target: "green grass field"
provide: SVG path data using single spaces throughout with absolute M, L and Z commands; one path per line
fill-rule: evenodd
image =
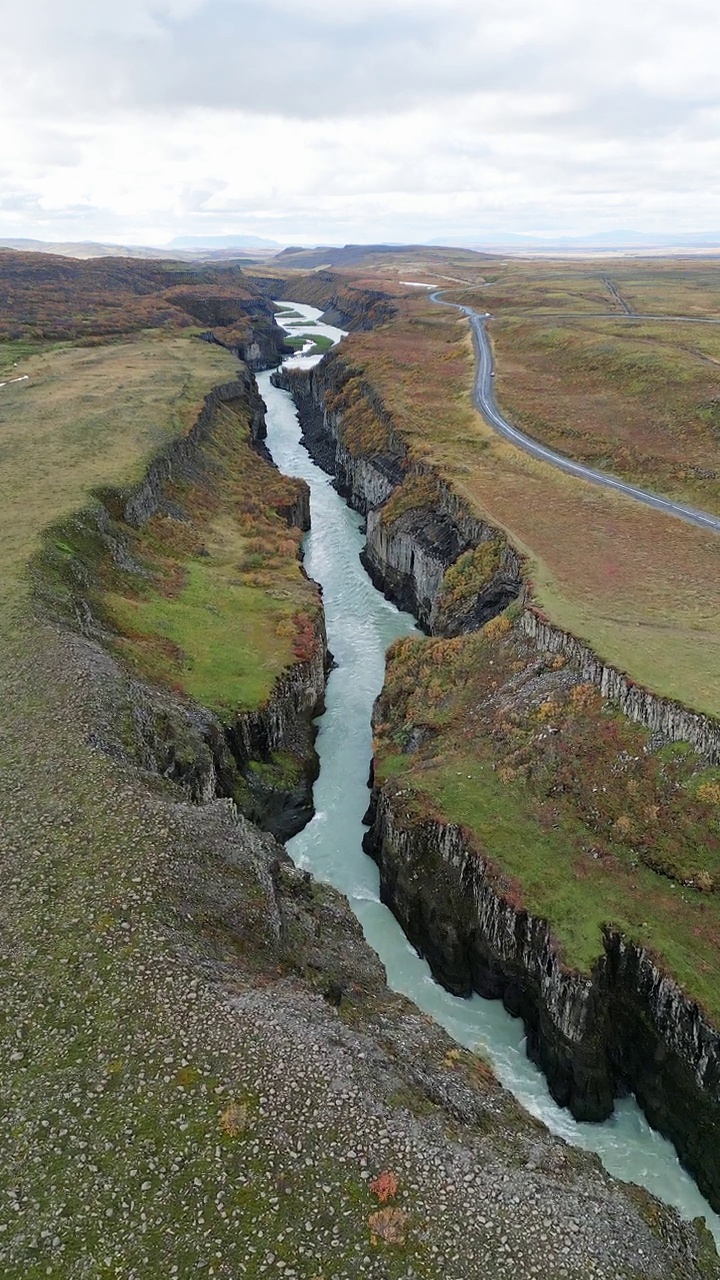
M 189 430 L 196 419 L 204 396 L 216 384 L 233 379 L 238 364 L 229 353 L 186 335 L 173 336 L 150 333 L 137 337 L 116 340 L 98 347 L 24 347 L 24 353 L 12 352 L 15 376 L 28 375 L 28 381 L 0 388 L 0 556 L 3 590 L 16 592 L 25 576 L 25 566 L 38 549 L 43 529 L 85 504 L 94 488 L 133 482 L 140 477 L 152 454 L 173 435 Z

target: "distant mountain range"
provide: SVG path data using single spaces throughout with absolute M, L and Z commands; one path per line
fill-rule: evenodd
M 435 248 L 461 249 L 482 254 L 516 253 L 565 254 L 579 253 L 605 255 L 615 252 L 650 254 L 680 252 L 697 253 L 720 250 L 720 232 L 650 233 L 619 230 L 576 236 L 532 235 L 512 232 L 438 237 L 420 244 L 397 243 L 297 246 L 282 247 L 280 242 L 252 235 L 202 236 L 175 237 L 164 247 L 110 244 L 102 242 L 54 242 L 23 238 L 0 238 L 0 250 L 39 252 L 80 259 L 107 257 L 165 260 L 200 261 L 216 264 L 235 261 L 247 266 L 277 257 L 283 265 L 312 269 L 322 266 L 352 267 L 371 257 Z
M 481 235 L 437 238 L 427 243 L 433 246 L 454 246 L 466 248 L 485 249 L 499 247 L 550 249 L 612 249 L 715 248 L 720 247 L 720 232 L 676 233 L 649 233 L 619 230 L 579 236 L 543 236 L 518 233 L 504 233 L 498 232 Z
M 0 250 L 5 249 L 26 252 L 40 252 L 78 259 L 89 259 L 106 257 L 129 258 L 148 260 L 171 260 L 190 261 L 205 260 L 215 262 L 236 259 L 258 262 L 274 254 L 280 246 L 271 241 L 262 241 L 256 246 L 212 243 L 213 239 L 218 241 L 249 240 L 260 239 L 252 237 L 210 237 L 206 240 L 201 237 L 174 240 L 171 247 L 165 247 L 111 244 L 99 242 L 63 242 L 45 241 L 26 238 L 0 238 Z
M 167 245 L 167 249 L 208 249 L 212 250 L 229 249 L 256 249 L 275 250 L 281 248 L 280 242 L 273 240 L 251 235 L 228 235 L 224 236 L 186 236 L 173 238 Z

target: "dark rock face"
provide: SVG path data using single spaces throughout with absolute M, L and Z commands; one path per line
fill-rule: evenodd
M 365 849 L 380 866 L 382 900 L 391 908 L 411 941 L 428 961 L 436 978 L 454 994 L 467 995 L 473 990 L 486 997 L 502 999 L 510 1014 L 522 1017 L 527 1032 L 528 1054 L 545 1072 L 553 1097 L 579 1120 L 602 1120 L 611 1115 L 616 1095 L 634 1091 L 650 1122 L 671 1139 L 713 1207 L 720 1208 L 720 1035 L 670 978 L 661 972 L 647 953 L 610 929 L 605 936 L 605 952 L 588 975 L 565 968 L 547 924 L 509 902 L 484 861 L 457 826 L 410 817 L 404 810 L 401 796 L 388 783 L 373 799 Z
M 218 797 L 233 799 L 245 816 L 283 841 L 298 833 L 313 816 L 313 786 L 319 766 L 314 744 L 316 733 L 313 721 L 323 707 L 327 654 L 324 631 L 319 622 L 315 656 L 290 668 L 278 681 L 268 702 L 253 712 L 239 713 L 227 723 L 206 707 L 141 680 L 129 678 L 124 685 L 124 700 L 114 721 L 94 733 L 93 744 L 118 758 L 130 758 L 146 773 L 175 783 L 193 803 L 206 804 Z
M 233 756 L 244 779 L 250 802 L 241 804 L 246 816 L 279 839 L 285 840 L 298 833 L 314 815 L 313 786 L 319 772 L 319 761 L 314 745 L 317 731 L 312 721 L 323 711 L 326 674 L 330 664 L 323 622 L 319 620 L 317 626 L 317 640 L 313 657 L 304 662 L 298 662 L 277 681 L 267 704 L 256 711 L 240 714 L 225 731 Z M 280 754 L 291 759 L 283 769 L 274 759 Z
M 235 353 L 251 371 L 256 371 L 276 365 L 290 350 L 285 343 L 285 334 L 275 322 L 275 312 L 270 303 L 258 296 L 251 299 L 240 299 L 232 294 L 225 298 L 212 296 L 199 300 L 193 298 L 191 306 L 186 303 L 186 308 L 202 323 L 213 327 L 201 336 L 207 341 L 216 343 Z M 231 336 L 233 327 L 239 323 L 246 328 L 246 336 L 239 340 L 222 333 L 225 328 Z
M 526 609 L 520 621 L 521 629 L 546 653 L 561 653 L 569 659 L 585 680 L 598 686 L 604 696 L 617 704 L 625 715 L 669 741 L 689 742 L 699 754 L 714 764 L 720 763 L 720 723 L 712 717 L 693 712 L 682 705 L 635 684 L 623 673 L 604 663 L 585 645 L 573 636 L 539 617 L 532 609 Z
M 554 1097 L 580 1120 L 603 1120 L 613 1112 L 614 1073 L 603 1047 L 605 1015 L 596 998 L 592 979 L 562 968 L 548 925 L 507 902 L 493 886 L 482 859 L 469 848 L 461 830 L 453 825 L 407 819 L 400 800 L 387 787 L 374 797 L 371 827 L 364 846 L 380 867 L 382 900 L 392 909 L 412 942 L 427 959 L 436 978 L 456 995 L 469 995 L 473 990 L 488 998 L 500 998 L 512 1014 L 523 1018 L 528 1036 L 528 1053 L 545 1071 Z
M 363 385 L 363 394 L 380 421 L 389 444 L 388 450 L 357 458 L 343 441 L 343 413 L 326 408 L 326 397 L 341 390 L 348 377 L 342 358 L 335 354 L 308 372 L 284 369 L 274 376 L 275 383 L 291 391 L 298 408 L 304 443 L 316 463 L 335 479 L 335 486 L 352 508 L 367 516 L 367 543 L 361 559 L 375 585 L 401 608 L 414 613 L 422 627 L 431 634 L 456 635 L 483 624 L 505 608 L 522 590 L 520 558 L 505 541 L 500 568 L 475 596 L 449 615 L 440 615 L 439 604 L 445 573 L 462 553 L 498 536 L 497 531 L 474 518 L 460 499 L 443 482 L 438 483 L 439 501 L 434 507 L 413 507 L 392 521 L 386 520 L 383 508 L 392 494 L 412 474 L 431 474 L 430 469 L 410 465 L 405 447 L 375 392 Z
M 453 636 L 474 629 L 499 613 L 522 592 L 520 560 L 506 543 L 500 567 L 471 597 L 451 611 L 440 607 L 445 574 L 461 555 L 494 537 L 496 531 L 470 517 L 447 488 L 441 485 L 438 507 L 434 508 L 413 508 L 389 523 L 383 519 L 382 509 L 369 511 L 367 517 L 367 546 L 362 559 L 374 583 L 402 608 L 414 613 L 420 624 L 429 634 Z
M 652 1125 L 673 1141 L 682 1161 L 696 1177 L 699 1187 L 717 1211 L 720 1207 L 720 1034 L 668 976 L 660 971 L 646 951 L 611 931 L 607 931 L 604 979 L 612 1016 L 612 1055 L 618 1077 L 629 1085 Z

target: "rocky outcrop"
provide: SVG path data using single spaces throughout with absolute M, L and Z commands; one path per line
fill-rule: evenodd
M 412 507 L 395 519 L 388 519 L 382 508 L 369 511 L 367 517 L 367 545 L 362 559 L 374 582 L 401 607 L 415 614 L 423 629 L 434 635 L 456 635 L 476 628 L 507 607 L 522 592 L 521 563 L 513 549 L 505 542 L 500 567 L 454 610 L 443 607 L 443 590 L 447 572 L 463 554 L 497 538 L 497 530 L 471 517 L 460 501 L 442 481 L 438 486 L 437 501 L 431 506 Z
M 96 732 L 95 745 L 116 756 L 132 759 L 144 772 L 175 782 L 194 803 L 205 804 L 217 797 L 232 798 L 247 818 L 283 841 L 298 833 L 313 815 L 313 784 L 318 774 L 318 759 L 314 747 L 316 731 L 313 721 L 322 710 L 328 656 L 322 620 L 318 618 L 315 651 L 307 661 L 295 663 L 278 679 L 266 704 L 223 720 L 203 705 L 137 679 L 128 683 L 123 711 L 115 721 L 106 725 L 102 734 Z
M 500 998 L 511 1013 L 522 1018 L 527 1031 L 527 1052 L 545 1071 L 553 1097 L 581 1120 L 601 1120 L 611 1114 L 615 1095 L 633 1091 L 652 1124 L 673 1140 L 679 1153 L 714 1207 L 720 1209 L 720 1165 L 716 1157 L 720 1138 L 720 1036 L 699 1009 L 655 963 L 649 954 L 610 928 L 606 929 L 604 953 L 589 975 L 566 968 L 547 924 L 517 905 L 503 892 L 502 878 L 461 828 L 430 818 L 421 819 L 407 809 L 402 790 L 390 782 L 374 794 L 365 848 L 380 867 L 382 900 L 391 908 L 411 941 L 427 959 L 436 978 L 455 994 Z
M 239 334 L 227 333 L 222 328 L 202 334 L 203 340 L 212 342 L 232 352 L 251 370 L 259 371 L 278 364 L 292 350 L 286 345 L 284 332 L 274 322 L 263 325 L 255 323 L 248 327 L 246 332 Z
M 720 723 L 713 718 L 693 712 L 675 701 L 663 698 L 635 683 L 626 675 L 601 661 L 590 648 L 570 634 L 554 626 L 531 609 L 526 609 L 520 620 L 521 629 L 545 652 L 564 655 L 580 673 L 583 679 L 599 687 L 604 697 L 616 704 L 626 716 L 669 741 L 690 743 L 699 754 L 715 765 L 720 763 Z
M 181 295 L 184 309 L 202 324 L 210 326 L 202 336 L 206 341 L 214 342 L 236 354 L 251 370 L 255 371 L 276 365 L 290 350 L 285 344 L 285 334 L 275 322 L 275 313 L 271 303 L 260 294 L 244 297 L 235 291 L 226 294 L 208 291 L 204 296 L 190 290 Z

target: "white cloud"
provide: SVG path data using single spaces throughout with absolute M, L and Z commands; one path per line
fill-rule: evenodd
M 306 0 L 301 7 L 279 0 L 134 0 L 111 6 L 88 0 L 28 0 L 22 7 L 3 2 L 3 76 L 0 85 L 4 174 L 0 180 L 0 234 L 87 235 L 162 239 L 180 231 L 253 231 L 293 239 L 423 238 L 461 231 L 551 227 L 593 229 L 609 225 L 720 229 L 715 174 L 719 171 L 718 20 L 710 0 L 609 0 L 601 7 L 566 0 L 356 0 L 351 6 Z

